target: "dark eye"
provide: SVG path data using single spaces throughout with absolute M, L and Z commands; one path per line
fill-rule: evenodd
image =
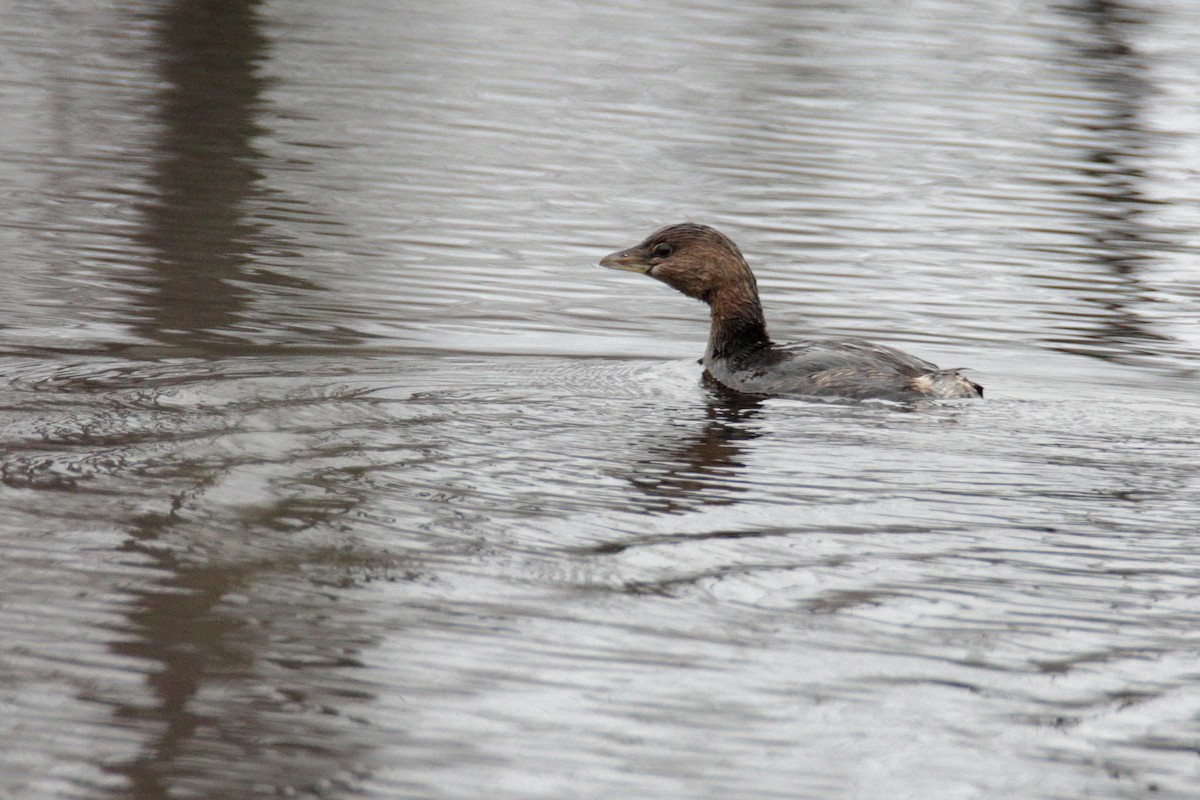
M 671 244 L 663 242 L 654 247 L 653 252 L 653 256 L 657 258 L 667 258 L 673 253 L 674 248 Z

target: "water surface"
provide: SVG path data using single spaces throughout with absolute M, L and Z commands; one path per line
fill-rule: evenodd
M 862 798 L 1193 798 L 1200 779 L 1198 364 L 1199 359 L 1200 13 L 1189 1 L 906 3 L 352 3 L 3 3 L 2 59 L 0 377 L 0 795 L 24 798 Z M 655 282 L 597 268 L 599 257 L 683 218 L 726 230 L 752 261 L 776 338 L 822 333 L 865 335 L 970 373 L 988 388 L 985 403 L 922 408 L 729 397 L 700 380 L 704 309 Z

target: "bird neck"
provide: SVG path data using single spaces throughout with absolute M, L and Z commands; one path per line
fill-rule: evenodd
M 723 286 L 716 290 L 706 299 L 710 307 L 711 325 L 708 352 L 709 358 L 719 358 L 770 344 L 764 317 L 753 276 L 747 268 L 744 279 Z

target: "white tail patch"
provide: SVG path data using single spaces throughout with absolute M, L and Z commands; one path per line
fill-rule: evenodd
M 915 377 L 910 382 L 910 386 L 919 393 L 939 398 L 983 397 L 983 388 L 963 376 L 956 370 L 951 370 L 940 370 Z

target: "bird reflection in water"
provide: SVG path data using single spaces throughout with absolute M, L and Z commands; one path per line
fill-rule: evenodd
M 706 375 L 704 379 L 706 396 L 703 424 L 689 436 L 677 438 L 677 430 L 672 428 L 669 435 L 651 444 L 648 453 L 635 463 L 629 481 L 647 497 L 647 510 L 681 514 L 700 506 L 733 504 L 745 489 L 736 478 L 745 465 L 742 456 L 746 444 L 761 435 L 751 423 L 761 411 L 762 398 L 731 391 Z

